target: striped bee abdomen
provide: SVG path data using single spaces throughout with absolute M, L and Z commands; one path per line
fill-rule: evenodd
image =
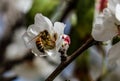
M 36 45 L 38 50 L 43 53 L 45 53 L 44 48 L 42 44 L 42 43 L 39 38 L 36 40 Z

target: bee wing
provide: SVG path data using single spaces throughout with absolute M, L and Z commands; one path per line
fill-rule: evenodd
M 29 40 L 28 44 L 29 43 L 38 37 L 40 35 L 38 35 L 36 36 L 30 40 Z
M 33 46 L 31 42 L 39 36 L 39 35 L 36 36 L 32 38 L 26 33 L 24 33 L 23 37 L 22 37 L 26 46 L 29 48 Z

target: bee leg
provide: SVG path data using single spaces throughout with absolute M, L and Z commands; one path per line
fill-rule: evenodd
M 43 46 L 40 44 L 36 44 L 37 47 L 40 52 L 45 53 Z
M 39 48 L 40 52 L 45 53 L 44 48 L 41 46 L 40 50 Z

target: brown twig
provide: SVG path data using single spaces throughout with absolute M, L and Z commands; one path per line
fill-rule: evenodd
M 99 42 L 95 41 L 92 37 L 87 41 L 86 42 L 86 43 L 82 45 L 79 49 L 74 52 L 71 56 L 67 57 L 67 60 L 63 62 L 61 62 L 61 64 L 53 71 L 55 72 L 51 72 L 53 73 L 44 81 L 53 81 L 58 74 L 65 68 L 75 59 L 80 55 L 83 53 L 81 52 L 83 52 L 93 45 Z
M 0 76 L 0 81 L 12 81 L 18 77 L 16 76 L 10 77 L 6 77 Z

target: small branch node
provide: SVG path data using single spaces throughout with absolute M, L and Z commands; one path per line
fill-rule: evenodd
M 65 49 L 60 48 L 59 52 L 61 55 L 61 63 L 67 60 L 67 56 L 66 51 Z

